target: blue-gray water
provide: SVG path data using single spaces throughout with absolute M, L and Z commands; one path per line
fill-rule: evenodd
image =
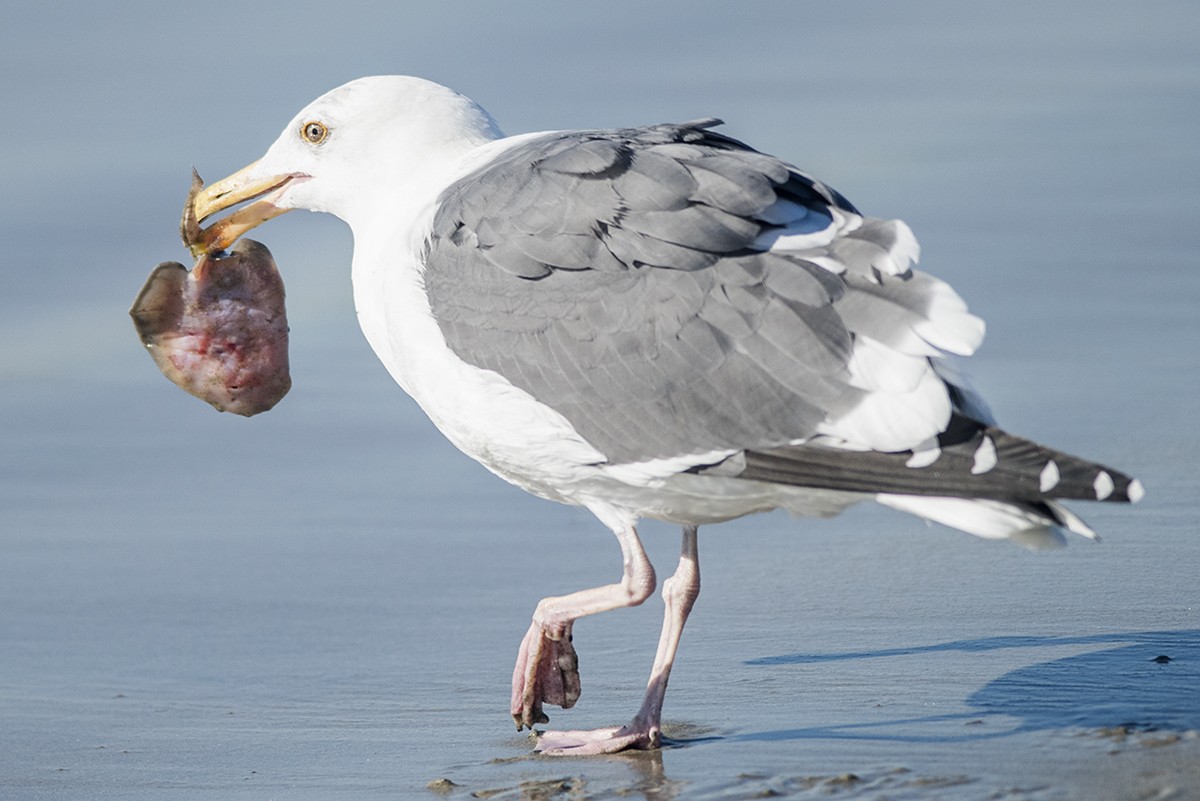
M 427 781 L 450 779 L 449 797 L 740 798 L 772 793 L 802 798 L 1196 798 L 1200 719 L 1200 274 L 1195 222 L 1200 218 L 1200 8 L 1188 2 L 859 3 L 351 4 L 43 6 L 7 11 L 0 37 L 4 111 L 0 227 L 0 799 L 428 798 Z M 293 213 L 261 229 L 288 282 L 294 390 L 273 412 L 250 421 L 219 414 L 165 382 L 137 342 L 125 312 L 151 267 L 184 256 L 175 231 L 191 165 L 213 180 L 257 157 L 296 110 L 317 94 L 360 74 L 413 73 L 452 85 L 483 103 L 510 132 L 723 116 L 728 132 L 823 177 L 871 214 L 906 218 L 923 242 L 925 268 L 950 280 L 989 323 L 988 340 L 968 368 L 1007 428 L 1129 470 L 1150 490 L 1139 507 L 1077 507 L 1105 538 L 1041 556 L 983 542 L 880 509 L 858 508 L 834 521 L 794 521 L 777 514 L 701 530 L 704 592 L 688 629 L 664 714 L 680 745 L 657 754 L 594 760 L 526 759 L 530 744 L 512 733 L 506 710 L 510 664 L 537 598 L 613 580 L 620 566 L 612 536 L 586 514 L 523 496 L 454 451 L 389 380 L 358 333 L 349 297 L 349 234 L 336 220 Z M 622 722 L 637 707 L 660 623 L 655 602 L 577 625 L 585 692 L 576 710 L 552 713 L 554 724 L 580 728 Z M 646 525 L 647 548 L 665 575 L 678 543 L 668 526 Z

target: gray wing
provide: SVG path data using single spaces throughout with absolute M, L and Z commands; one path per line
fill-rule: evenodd
M 786 164 L 712 131 L 710 122 L 547 135 L 519 144 L 443 192 L 427 246 L 424 278 L 432 311 L 451 349 L 466 362 L 496 372 L 565 416 L 613 464 L 724 450 L 777 447 L 825 433 L 840 436 L 839 422 L 873 417 L 912 396 L 938 346 L 968 352 L 977 340 L 974 320 L 944 283 L 908 269 L 917 247 L 902 224 L 862 218 L 840 194 Z M 902 439 L 906 448 L 942 430 L 949 419 L 949 405 L 939 422 L 923 423 Z M 952 324 L 933 326 L 940 308 Z

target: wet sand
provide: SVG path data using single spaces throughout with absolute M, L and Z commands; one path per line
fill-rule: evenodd
M 1192 593 L 1196 544 L 1168 470 L 1151 471 L 1163 503 L 1091 514 L 1108 539 L 1042 555 L 975 540 L 880 509 L 858 508 L 836 521 L 804 522 L 773 514 L 701 531 L 703 590 L 666 703 L 668 746 L 659 753 L 589 759 L 534 757 L 528 737 L 514 734 L 505 709 L 511 658 L 537 598 L 609 580 L 620 561 L 610 535 L 580 512 L 527 499 L 443 448 L 418 419 L 393 421 L 391 435 L 409 445 L 399 468 L 371 474 L 386 448 L 356 443 L 363 460 L 332 479 L 258 427 L 222 434 L 222 417 L 194 432 L 177 432 L 194 455 L 167 493 L 149 477 L 171 475 L 174 454 L 137 443 L 96 442 L 115 453 L 106 474 L 24 525 L 5 534 L 0 578 L 4 651 L 0 690 L 6 732 L 0 774 L 7 798 L 66 799 L 103 787 L 119 798 L 393 798 L 434 793 L 453 798 L 1092 798 L 1187 798 L 1200 752 L 1200 633 Z M 620 723 L 634 711 L 652 658 L 661 609 L 655 598 L 643 607 L 580 621 L 576 630 L 585 690 L 575 710 L 550 710 L 553 724 L 575 728 Z M 153 440 L 175 427 L 174 410 L 142 416 L 107 392 L 97 397 L 95 415 L 139 424 Z M 652 524 L 645 531 L 651 558 L 670 565 L 678 537 L 670 527 Z M 81 416 L 42 457 L 59 465 L 96 421 Z M 81 526 L 82 507 L 102 508 L 125 492 L 122 511 Z M 45 397 L 31 419 L 68 420 L 63 402 Z M 330 424 L 329 441 L 354 440 L 355 423 Z
M 75 799 L 816 799 L 1200 799 L 1200 514 L 1197 503 L 1200 284 L 1194 230 L 1200 207 L 1195 5 L 1029 4 L 999 8 L 871 3 L 853 20 L 839 8 L 806 11 L 768 25 L 737 8 L 709 18 L 638 4 L 637 27 L 605 9 L 565 12 L 542 27 L 504 7 L 464 20 L 456 5 L 415 20 L 394 11 L 332 19 L 319 43 L 308 24 L 247 7 L 237 13 L 246 30 L 280 29 L 280 41 L 204 62 L 205 82 L 180 54 L 187 31 L 211 29 L 211 10 L 181 8 L 126 21 L 30 12 L 29 30 L 0 32 L 6 55 L 40 65 L 16 90 L 27 119 L 11 133 L 12 172 L 1 215 L 0 392 L 0 800 Z M 989 324 L 988 340 L 968 368 L 1008 429 L 1137 474 L 1149 492 L 1137 507 L 1074 506 L 1104 539 L 1041 555 L 985 542 L 882 509 L 860 507 L 831 522 L 764 516 L 700 530 L 703 592 L 688 626 L 665 706 L 668 746 L 659 752 L 590 759 L 543 759 L 512 728 L 507 709 L 511 663 L 538 598 L 612 581 L 620 571 L 616 542 L 590 515 L 524 496 L 454 451 L 389 380 L 354 327 L 345 230 L 314 215 L 287 215 L 263 231 L 288 284 L 294 390 L 276 409 L 251 421 L 218 414 L 161 379 L 138 343 L 124 311 L 153 264 L 182 254 L 173 231 L 191 163 L 213 178 L 255 157 L 301 103 L 347 77 L 385 71 L 419 72 L 477 95 L 512 131 L 724 115 L 728 131 L 813 170 L 869 212 L 907 219 L 924 245 L 923 265 L 953 283 Z M 638 706 L 661 621 L 656 597 L 642 607 L 582 621 L 575 627 L 584 691 L 574 710 L 548 709 L 555 727 L 622 724 Z M 648 523 L 644 539 L 661 576 L 675 563 L 678 532 Z M 222 107 L 219 124 L 197 124 L 197 107 Z

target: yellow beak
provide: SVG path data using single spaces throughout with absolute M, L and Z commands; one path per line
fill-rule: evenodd
M 297 176 L 292 174 L 283 174 L 260 178 L 251 177 L 257 166 L 257 161 L 220 180 L 201 189 L 197 176 L 185 207 L 181 229 L 184 241 L 195 257 L 226 249 L 241 236 L 255 227 L 290 210 L 276 206 L 268 199 L 258 198 L 282 187 Z M 199 224 L 208 218 L 224 210 L 250 200 L 256 201 L 235 211 L 204 229 Z

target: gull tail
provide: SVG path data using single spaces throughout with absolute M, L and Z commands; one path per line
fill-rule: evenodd
M 745 467 L 738 477 L 798 487 L 874 493 L 880 503 L 987 538 L 1010 538 L 1034 548 L 1061 543 L 1064 529 L 1095 539 L 1095 534 L 1083 521 L 1056 502 L 1065 499 L 1136 503 L 1145 492 L 1140 482 L 1122 472 L 1047 447 L 962 416 L 955 416 L 947 430 L 926 445 L 913 450 L 890 453 L 852 450 L 813 443 L 743 453 Z

